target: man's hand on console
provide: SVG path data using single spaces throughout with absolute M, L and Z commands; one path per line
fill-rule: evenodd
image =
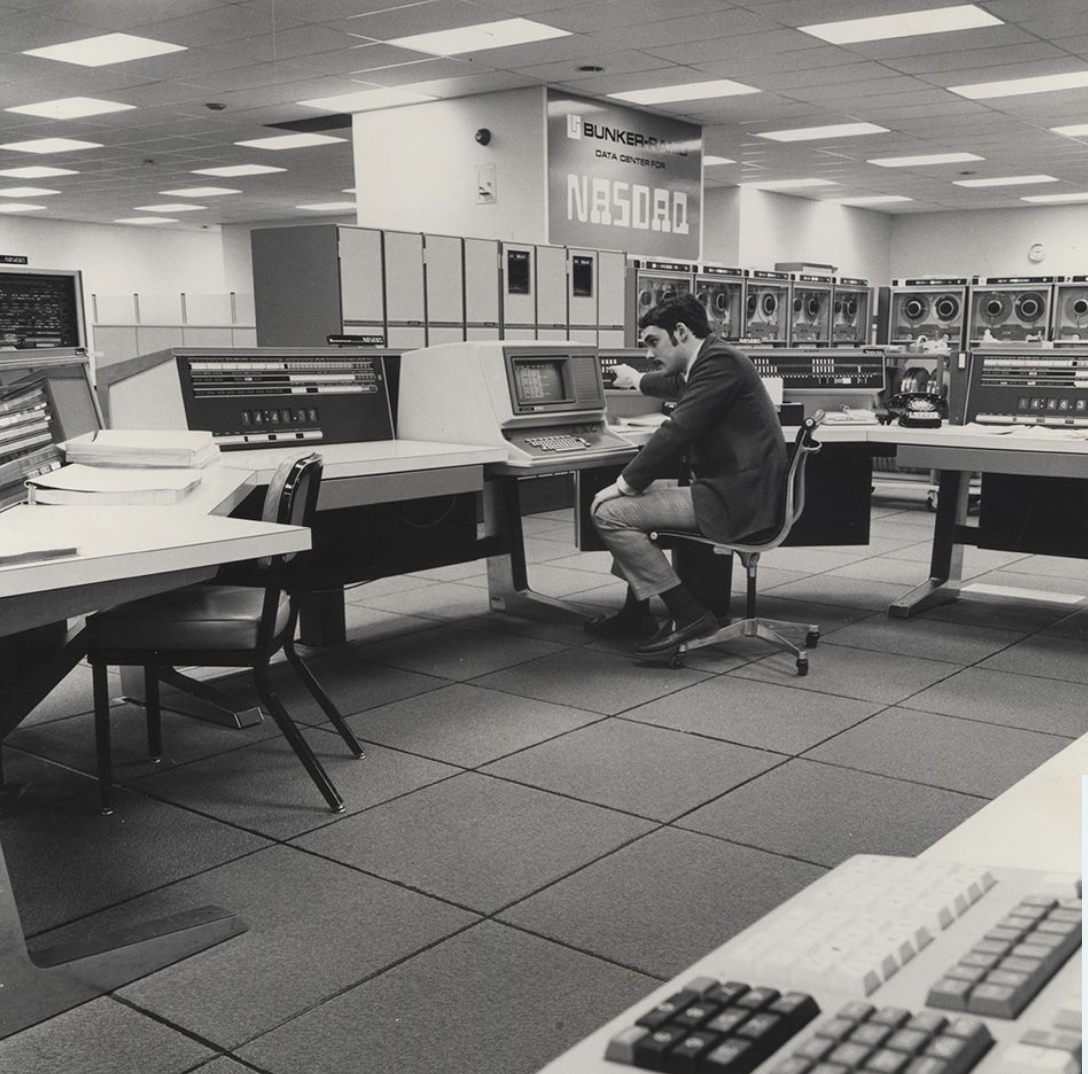
M 626 363 L 620 363 L 613 367 L 614 379 L 610 387 L 624 389 L 638 389 L 643 374 Z

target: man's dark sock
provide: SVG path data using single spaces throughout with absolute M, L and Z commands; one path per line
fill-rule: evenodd
M 649 598 L 641 600 L 635 597 L 634 592 L 630 587 L 628 587 L 624 604 L 620 614 L 634 618 L 642 617 L 649 614 Z
M 661 598 L 665 604 L 671 618 L 678 628 L 684 627 L 707 615 L 708 611 L 700 602 L 693 597 L 682 583 L 661 593 Z

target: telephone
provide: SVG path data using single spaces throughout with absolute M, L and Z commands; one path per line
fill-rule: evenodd
M 931 428 L 940 427 L 946 412 L 945 400 L 938 394 L 926 392 L 903 392 L 893 396 L 887 401 L 886 408 L 893 417 L 897 417 L 900 425 L 906 427 Z

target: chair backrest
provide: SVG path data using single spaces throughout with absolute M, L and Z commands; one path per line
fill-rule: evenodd
M 323 469 L 323 459 L 318 453 L 311 453 L 304 456 L 286 459 L 280 463 L 269 482 L 262 511 L 262 520 L 274 523 L 310 527 L 315 513 Z M 294 558 L 298 553 L 289 553 L 277 558 L 285 563 Z M 268 567 L 272 561 L 269 556 L 260 561 L 261 566 Z
M 762 539 L 749 542 L 730 542 L 730 546 L 740 551 L 751 552 L 767 551 L 778 546 L 784 541 L 803 512 L 805 504 L 805 470 L 808 457 L 820 450 L 822 445 L 814 439 L 815 430 L 824 419 L 824 411 L 818 410 L 812 415 L 804 419 L 796 435 L 793 454 L 786 474 L 784 507 L 780 527 Z

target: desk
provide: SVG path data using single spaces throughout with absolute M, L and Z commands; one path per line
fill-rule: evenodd
M 964 547 L 975 543 L 976 530 L 966 524 L 970 473 L 981 473 L 1088 479 L 1088 441 L 1063 439 L 1040 430 L 1039 435 L 989 433 L 961 426 L 949 426 L 934 430 L 910 429 L 894 426 L 871 430 L 869 442 L 895 445 L 898 461 L 906 466 L 940 471 L 938 507 L 931 555 L 930 578 L 891 604 L 889 615 L 902 618 L 959 598 Z
M 82 552 L 71 559 L 0 567 L 0 638 L 38 624 L 67 618 L 210 577 L 220 563 L 308 549 L 311 537 L 306 529 L 206 515 L 207 510 L 228 510 L 251 485 L 249 473 L 215 467 L 207 473 L 201 492 L 169 507 L 116 507 L 16 506 L 0 515 L 0 530 L 26 536 L 78 541 Z M 7 1036 L 245 931 L 243 922 L 219 907 L 205 907 L 102 937 L 98 941 L 53 949 L 34 962 L 29 955 L 0 847 L 0 1037 Z M 0 714 L 0 736 L 7 734 L 27 712 L 19 707 L 43 687 L 6 690 Z M 50 676 L 66 672 L 84 652 L 78 630 L 67 638 L 63 656 L 45 669 Z

